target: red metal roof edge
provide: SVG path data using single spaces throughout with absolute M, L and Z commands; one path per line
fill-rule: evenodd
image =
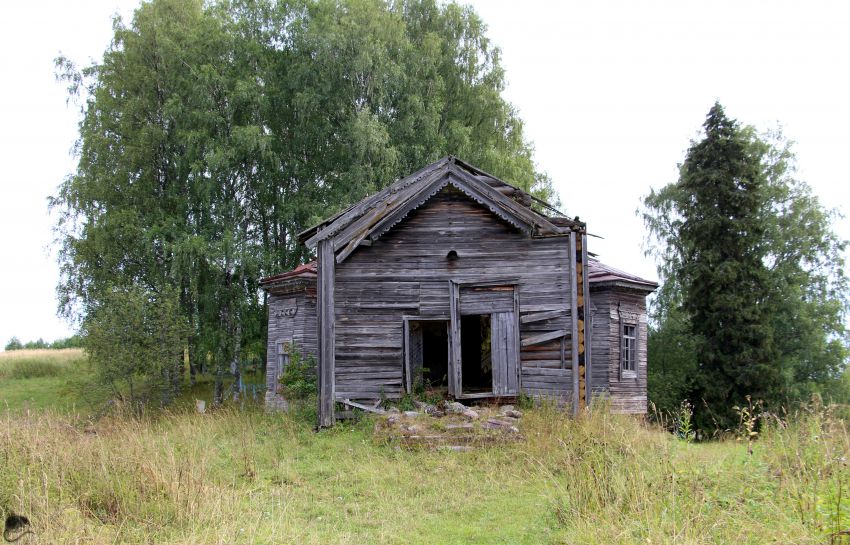
M 311 261 L 311 262 L 299 265 L 295 268 L 289 271 L 279 274 L 263 278 L 259 281 L 261 286 L 272 284 L 280 281 L 298 278 L 314 278 L 317 274 L 317 261 Z

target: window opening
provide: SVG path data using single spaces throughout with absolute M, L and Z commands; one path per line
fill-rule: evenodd
M 277 373 L 278 379 L 281 377 L 284 371 L 289 364 L 290 360 L 291 346 L 291 341 L 285 340 L 281 340 L 277 342 Z
M 623 372 L 632 373 L 636 372 L 637 366 L 637 329 L 636 325 L 624 324 L 622 335 L 622 359 L 621 364 Z

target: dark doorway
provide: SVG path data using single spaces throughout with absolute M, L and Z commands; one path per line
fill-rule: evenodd
M 491 316 L 487 315 L 467 315 L 461 316 L 461 363 L 462 367 L 461 386 L 462 394 L 493 393 L 493 376 L 491 346 Z
M 410 320 L 406 325 L 408 333 L 407 350 L 407 368 L 409 373 L 408 386 L 410 392 L 416 392 L 425 389 L 446 389 L 448 385 L 448 337 L 448 320 Z
M 448 322 L 438 321 L 424 321 L 420 323 L 422 327 L 423 345 L 422 344 L 423 354 L 422 373 L 425 387 L 434 387 L 438 386 L 447 387 L 448 383 Z

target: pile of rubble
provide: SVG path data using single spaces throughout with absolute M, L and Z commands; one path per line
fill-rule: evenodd
M 455 401 L 445 401 L 435 405 L 419 402 L 414 402 L 417 411 L 401 411 L 396 408 L 389 408 L 376 423 L 375 430 L 377 436 L 400 448 L 421 448 L 444 449 L 459 451 L 472 450 L 475 446 L 520 439 L 519 421 L 523 414 L 512 405 L 470 407 Z

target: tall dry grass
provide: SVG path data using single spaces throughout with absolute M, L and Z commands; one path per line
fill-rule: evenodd
M 746 439 L 693 444 L 662 433 L 635 420 L 599 411 L 575 421 L 547 417 L 542 427 L 547 438 L 536 443 L 540 450 L 536 455 L 541 474 L 547 475 L 559 491 L 558 520 L 569 536 L 567 542 L 598 543 L 840 543 L 850 542 L 841 532 L 850 529 L 850 502 L 846 491 L 850 480 L 847 464 L 850 448 L 847 421 L 834 415 L 834 409 L 814 404 L 784 418 L 772 416 L 763 423 L 761 437 L 754 442 L 751 455 Z M 552 438 L 562 446 L 554 449 Z
M 85 360 L 85 355 L 82 349 L 72 348 L 70 349 L 26 349 L 0 352 L 0 379 L 23 379 L 53 377 L 75 372 L 80 363 Z
M 815 406 L 767 424 L 749 455 L 746 443 L 730 441 L 690 445 L 637 419 L 599 410 L 574 420 L 550 406 L 528 411 L 521 423 L 524 441 L 463 453 L 401 451 L 373 439 L 371 420 L 314 434 L 308 421 L 256 411 L 223 410 L 204 415 L 185 412 L 138 418 L 114 415 L 93 423 L 69 416 L 35 413 L 25 416 L 5 415 L 0 423 L 0 511 L 24 513 L 33 520 L 39 543 L 340 543 L 689 543 L 840 543 L 839 531 L 847 527 L 848 439 L 847 423 L 830 408 Z

